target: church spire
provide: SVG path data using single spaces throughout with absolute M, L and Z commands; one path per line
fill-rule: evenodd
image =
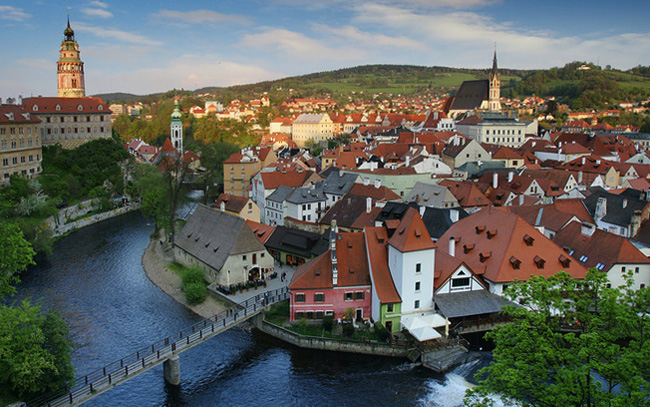
M 498 71 L 497 58 L 496 45 L 495 41 L 495 46 L 493 60 L 493 64 L 492 69 L 490 73 L 489 84 L 489 111 L 501 111 L 500 94 L 500 76 Z
M 495 77 L 498 73 L 497 58 L 496 43 L 495 41 L 494 49 L 493 64 L 491 74 L 492 77 Z

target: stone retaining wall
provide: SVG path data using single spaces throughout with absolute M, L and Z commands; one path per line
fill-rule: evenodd
M 262 331 L 276 338 L 299 347 L 303 348 L 354 353 L 396 357 L 407 357 L 407 349 L 400 347 L 394 347 L 387 344 L 372 342 L 359 342 L 340 339 L 304 336 L 268 322 L 261 315 L 253 320 L 256 327 Z
M 70 232 L 102 221 L 111 218 L 118 216 L 131 211 L 139 209 L 140 205 L 139 203 L 131 203 L 131 204 L 105 212 L 93 215 L 90 215 L 86 217 L 70 223 L 60 224 L 58 225 L 45 222 L 45 226 L 53 228 L 53 237 L 56 237 L 64 235 Z

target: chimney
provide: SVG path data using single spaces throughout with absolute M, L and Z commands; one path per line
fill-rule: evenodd
M 605 217 L 607 213 L 607 198 L 603 197 L 599 197 L 597 201 L 596 207 L 595 210 L 595 220 L 597 221 Z
M 369 178 L 365 177 L 363 179 L 363 185 L 368 186 L 369 184 L 369 180 L 370 182 Z
M 508 182 L 511 183 L 513 181 L 514 177 L 514 173 L 512 172 L 508 172 Z
M 630 238 L 634 237 L 637 233 L 641 225 L 641 217 L 642 213 L 641 210 L 635 210 L 632 215 L 631 220 L 631 229 Z
M 581 165 L 582 165 L 584 166 L 586 161 L 585 157 L 583 156 L 581 160 Z
M 405 162 L 405 166 L 408 167 L 410 166 L 410 156 L 407 155 L 406 158 Z
M 524 194 L 520 194 L 518 198 L 519 198 L 519 206 L 525 205 L 524 204 Z
M 582 184 L 583 180 L 583 172 L 581 171 L 579 171 L 578 178 L 578 184 Z
M 378 189 L 379 188 L 381 187 L 381 180 L 379 179 L 375 179 L 374 182 L 374 187 Z
M 225 203 L 223 200 L 220 204 L 220 209 L 223 213 L 225 210 Z
M 498 187 L 498 173 L 493 173 L 493 178 L 492 187 L 495 189 L 499 188 Z
M 449 240 L 449 255 L 453 257 L 455 257 L 455 240 L 454 236 L 451 236 Z
M 459 219 L 459 211 L 456 209 L 451 209 L 449 213 L 450 220 L 454 223 L 458 221 Z
M 419 213 L 421 218 L 423 218 L 425 211 L 426 207 L 424 206 L 419 206 Z
M 592 224 L 588 222 L 582 222 L 581 227 L 581 234 L 587 236 L 592 236 L 595 230 L 595 225 Z
M 627 207 L 628 201 L 627 199 L 624 199 L 622 203 L 622 205 L 623 209 Z
M 372 206 L 372 198 L 370 197 L 366 197 L 366 212 L 369 213 L 371 212 Z
M 337 286 L 338 280 L 338 274 L 337 259 L 336 250 L 337 226 L 336 221 L 334 218 L 331 222 L 330 237 L 331 254 L 332 274 L 332 280 L 333 286 Z

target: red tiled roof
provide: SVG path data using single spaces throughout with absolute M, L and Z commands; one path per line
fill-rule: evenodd
M 70 98 L 50 97 L 33 97 L 23 99 L 23 105 L 26 111 L 38 114 L 72 114 L 95 113 L 104 113 L 109 115 L 112 113 L 102 99 L 97 97 Z
M 373 198 L 375 200 L 384 200 L 386 201 L 401 200 L 400 196 L 398 195 L 390 189 L 384 186 L 376 187 L 373 185 L 367 185 L 355 183 L 349 192 L 350 194 Z
M 276 228 L 273 226 L 267 225 L 250 220 L 245 220 L 245 221 L 258 240 L 264 245 Z
M 431 249 L 436 247 L 432 240 L 424 223 L 417 210 L 410 206 L 406 213 L 403 217 L 398 227 L 392 236 L 388 243 L 401 252 L 406 252 Z
M 486 208 L 453 224 L 438 241 L 439 250 L 448 251 L 449 239 L 453 236 L 456 240 L 456 257 L 463 261 L 475 271 L 491 281 L 505 283 L 517 280 L 524 281 L 529 279 L 531 275 L 550 276 L 562 270 L 579 279 L 584 278 L 588 270 L 573 259 L 565 267 L 559 259 L 568 257 L 566 252 L 517 215 L 498 208 Z
M 31 115 L 29 111 L 23 109 L 21 106 L 9 104 L 2 104 L 0 107 L 0 124 L 37 124 L 41 122 L 41 120 L 35 116 Z
M 388 265 L 388 251 L 386 243 L 388 239 L 386 228 L 380 227 L 366 227 L 364 231 L 370 264 L 372 272 L 373 286 L 381 303 L 400 303 L 401 299 L 395 287 Z
M 262 179 L 263 183 L 265 189 L 275 189 L 279 186 L 282 185 L 290 187 L 297 187 L 302 186 L 312 173 L 311 171 L 303 171 L 290 170 L 286 171 L 279 171 L 263 172 L 259 173 Z
M 221 193 L 218 198 L 215 202 L 213 206 L 214 208 L 219 209 L 223 201 L 226 211 L 238 213 L 245 208 L 247 203 L 249 199 L 248 197 L 234 195 L 223 193 Z

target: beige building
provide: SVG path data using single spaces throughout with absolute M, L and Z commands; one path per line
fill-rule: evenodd
M 100 98 L 94 97 L 73 98 L 69 97 L 33 97 L 24 99 L 23 107 L 26 112 L 41 119 L 41 140 L 43 145 L 49 145 L 60 144 L 63 148 L 72 149 L 91 140 L 112 137 L 111 112 L 107 105 Z
M 260 223 L 260 207 L 253 201 L 250 198 L 222 193 L 213 205 L 215 209 L 235 215 L 244 219 Z
M 11 175 L 22 175 L 31 178 L 41 173 L 42 150 L 39 130 L 40 120 L 17 105 L 0 105 L 0 163 L 0 184 L 8 184 Z
M 223 163 L 224 185 L 224 192 L 227 194 L 247 197 L 252 177 L 260 171 L 264 167 L 277 161 L 277 157 L 271 148 L 266 148 L 256 147 L 254 148 L 247 148 L 243 149 L 239 152 L 233 154 Z
M 332 139 L 334 134 L 335 125 L 328 114 L 324 113 L 325 114 L 302 114 L 293 121 L 291 133 L 292 135 L 292 140 L 300 147 L 304 147 L 306 142 L 311 140 L 317 143 Z

